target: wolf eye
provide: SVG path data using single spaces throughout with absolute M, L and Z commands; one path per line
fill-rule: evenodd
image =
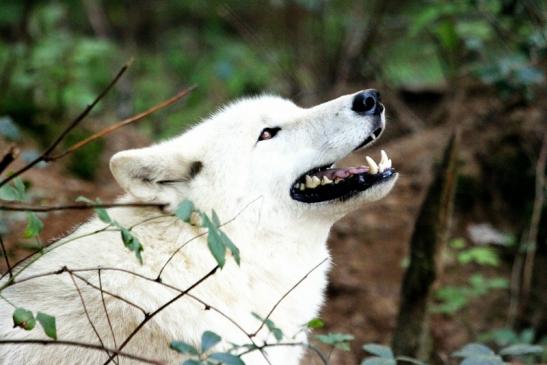
M 274 137 L 281 129 L 282 128 L 276 127 L 272 128 L 267 128 L 263 129 L 259 136 L 258 141 L 261 141 L 270 139 Z

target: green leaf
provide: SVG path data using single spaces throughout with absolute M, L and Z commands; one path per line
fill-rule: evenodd
M 214 353 L 209 356 L 210 359 L 214 359 L 215 360 L 220 361 L 221 364 L 228 365 L 244 365 L 246 364 L 242 361 L 240 357 L 233 355 L 229 353 Z
M 276 326 L 274 322 L 270 319 L 265 320 L 256 313 L 253 312 L 252 315 L 260 321 L 264 323 L 268 329 L 274 336 L 274 337 L 278 342 L 282 340 L 284 336 L 284 335 L 281 329 Z
M 138 239 L 134 236 L 132 232 L 127 229 L 122 227 L 120 231 L 121 233 L 122 240 L 124 244 L 125 247 L 134 252 L 137 258 L 142 265 L 143 261 L 141 253 L 144 249 L 142 245 Z
M 0 199 L 10 201 L 23 201 L 26 196 L 26 188 L 24 184 L 20 178 L 16 178 L 13 180 L 13 184 L 5 185 L 0 188 Z
M 191 215 L 194 210 L 194 204 L 189 200 L 185 199 L 178 205 L 175 211 L 175 215 L 180 219 L 185 222 L 188 223 L 190 220 Z
M 315 318 L 311 320 L 306 324 L 307 328 L 312 329 L 319 329 L 324 327 L 325 325 L 324 321 L 322 319 L 318 318 Z
M 484 345 L 477 343 L 472 343 L 466 345 L 461 349 L 453 353 L 452 356 L 459 357 L 464 357 L 462 358 L 477 356 L 490 356 L 495 354 L 490 348 Z
M 226 247 L 222 238 L 220 234 L 220 230 L 215 226 L 213 224 L 207 215 L 203 214 L 202 216 L 203 220 L 203 226 L 208 229 L 208 235 L 207 240 L 210 251 L 220 267 L 222 268 L 225 263 Z
M 56 321 L 55 317 L 49 315 L 41 312 L 38 312 L 36 318 L 42 327 L 46 335 L 51 338 L 57 341 Z
M 361 365 L 396 365 L 396 360 L 394 359 L 379 357 L 371 357 L 366 359 L 361 362 Z
M 199 353 L 197 349 L 191 345 L 180 341 L 172 341 L 170 344 L 170 348 L 180 353 L 184 354 L 199 355 Z
M 215 333 L 210 331 L 206 331 L 202 334 L 201 343 L 201 351 L 204 352 L 208 351 L 209 349 L 213 347 L 221 341 L 221 337 Z
M 402 362 L 406 362 L 411 363 L 417 365 L 425 365 L 427 364 L 419 360 L 406 356 L 398 356 L 396 359 L 397 361 Z
M 213 224 L 217 227 L 219 227 L 221 224 L 220 220 L 215 210 L 212 210 L 212 220 Z
M 329 333 L 325 335 L 316 335 L 316 338 L 321 342 L 325 344 L 330 345 L 348 352 L 350 349 L 349 342 L 354 340 L 354 336 L 349 334 L 339 333 Z
M 15 309 L 12 316 L 13 321 L 15 327 L 19 327 L 24 329 L 28 331 L 31 330 L 35 327 L 36 321 L 32 312 L 26 309 L 20 307 Z
M 44 226 L 43 223 L 34 212 L 30 212 L 28 213 L 27 214 L 27 223 L 23 236 L 26 238 L 30 238 L 38 236 L 43 229 Z
M 110 224 L 114 222 L 110 216 L 109 215 L 105 208 L 96 208 L 94 209 L 98 217 L 102 222 Z M 99 199 L 98 198 L 95 202 L 83 196 L 80 196 L 76 198 L 77 203 L 78 202 L 84 202 L 90 205 L 95 205 L 102 204 L 101 200 Z
M 460 364 L 461 365 L 504 365 L 504 364 L 503 360 L 498 356 L 493 355 L 489 356 L 474 356 L 465 358 Z
M 499 257 L 496 251 L 489 247 L 484 247 L 474 247 L 461 252 L 458 255 L 458 263 L 465 264 L 473 262 L 480 265 L 491 266 L 499 266 Z
M 201 362 L 196 360 L 190 359 L 191 360 L 187 360 L 182 363 L 184 365 L 199 365 L 203 364 Z
M 238 266 L 240 265 L 240 252 L 238 248 L 224 232 L 219 230 L 220 236 L 225 246 L 229 249 L 232 254 L 232 255 Z
M 390 347 L 378 344 L 373 343 L 369 343 L 364 345 L 363 346 L 363 350 L 364 350 L 374 355 L 376 355 L 382 358 L 394 358 L 393 352 L 392 351 Z
M 508 355 L 513 356 L 533 354 L 540 354 L 544 351 L 543 347 L 539 345 L 519 344 L 515 344 L 505 348 L 500 351 L 500 355 Z

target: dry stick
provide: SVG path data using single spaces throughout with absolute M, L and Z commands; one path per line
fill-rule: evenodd
M 327 261 L 328 261 L 328 257 L 324 259 L 321 262 L 315 266 L 309 271 L 296 283 L 285 293 L 281 296 L 281 297 L 275 304 L 265 318 L 264 318 L 262 322 L 256 331 L 250 334 L 249 336 L 252 337 L 256 336 L 261 329 L 262 329 L 266 322 L 273 313 L 275 310 L 283 300 L 307 278 L 310 274 Z
M 239 357 L 257 350 L 261 351 L 266 348 L 271 347 L 279 347 L 296 346 L 309 348 L 310 350 L 314 351 L 321 360 L 324 365 L 328 365 L 329 363 L 328 359 L 324 355 L 318 348 L 314 346 L 307 343 L 301 342 L 288 342 L 284 343 L 264 343 L 263 345 L 248 349 L 239 355 Z
M 99 290 L 101 295 L 101 299 L 105 313 L 106 317 L 111 333 L 115 349 L 116 347 L 117 349 L 117 343 L 114 332 L 113 327 L 107 308 L 105 300 L 104 295 L 102 284 L 101 268 L 97 269 L 99 285 Z
M 535 253 L 537 249 L 537 242 L 539 225 L 541 217 L 542 208 L 544 204 L 545 174 L 545 170 L 547 158 L 547 132 L 545 132 L 539 156 L 536 164 L 535 195 L 530 225 L 526 240 L 527 249 L 525 258 L 522 282 L 522 296 L 526 299 L 529 293 L 531 282 L 534 263 Z
M 80 299 L 84 312 L 89 323 L 97 337 L 102 347 L 105 348 L 105 346 L 100 335 L 93 322 L 88 311 L 82 294 L 80 289 L 77 284 L 74 278 L 74 276 L 70 271 L 68 272 L 76 290 Z M 106 351 L 107 356 L 110 356 L 110 352 Z
M 3 171 L 5 171 L 8 166 L 17 158 L 20 152 L 19 149 L 14 146 L 10 146 L 8 150 L 0 161 L 0 173 L 1 175 Z
M 113 208 L 134 207 L 138 208 L 149 207 L 153 207 L 163 209 L 169 204 L 161 203 L 140 203 L 136 202 L 134 203 L 115 203 L 93 204 L 79 204 L 57 205 L 48 206 L 21 204 L 12 204 L 0 205 L 0 211 L 22 211 L 43 212 L 47 212 L 65 210 L 81 210 L 101 208 Z
M 8 257 L 8 253 L 5 247 L 3 240 L 2 235 L 0 235 L 0 244 L 7 268 L 9 275 L 10 278 L 14 277 L 13 276 L 12 268 L 9 261 Z
M 119 122 L 111 126 L 107 127 L 85 139 L 76 143 L 68 148 L 68 149 L 56 155 L 49 156 L 44 161 L 53 161 L 61 158 L 90 143 L 115 131 L 116 130 L 129 124 L 140 120 L 157 111 L 173 104 L 193 91 L 198 86 L 194 85 L 181 91 L 177 94 L 169 99 L 159 104 L 158 104 L 143 112 L 130 117 Z
M 123 66 L 113 79 L 101 93 L 97 96 L 93 102 L 86 107 L 82 113 L 75 118 L 69 125 L 45 151 L 39 156 L 0 182 L 0 187 L 4 185 L 16 177 L 22 174 L 40 162 L 47 161 L 50 155 L 71 130 L 72 130 L 87 116 L 96 105 L 111 89 L 128 68 L 132 62 L 132 59 Z
M 144 317 L 148 314 L 146 310 L 140 306 L 118 295 L 113 293 L 106 290 L 101 289 L 83 277 L 75 273 L 72 270 L 68 269 L 66 271 L 77 278 L 82 281 L 89 286 L 97 290 L 101 290 L 101 294 L 105 293 L 129 305 L 134 307 L 143 313 Z M 101 269 L 96 269 L 99 270 Z
M 185 295 L 190 291 L 199 285 L 214 274 L 218 270 L 219 266 L 217 265 L 208 273 L 185 290 L 158 308 L 153 312 L 146 316 L 144 319 L 131 333 L 118 348 L 118 351 L 121 351 L 129 342 L 140 330 L 144 325 L 156 315 L 170 305 L 178 300 Z M 114 354 L 109 356 L 108 360 L 103 364 L 106 365 L 112 361 L 116 354 Z
M 118 356 L 124 357 L 145 363 L 157 365 L 167 365 L 160 361 L 154 360 L 124 352 L 114 349 L 109 348 L 105 348 L 99 345 L 92 344 L 74 341 L 58 340 L 29 339 L 0 339 L 0 345 L 12 344 L 21 345 L 35 344 L 46 345 L 62 345 L 79 347 L 84 348 L 93 349 L 103 351 L 107 351 L 114 354 Z

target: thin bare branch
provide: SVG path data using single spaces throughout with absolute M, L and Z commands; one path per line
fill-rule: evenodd
M 150 359 L 143 357 L 124 352 L 114 349 L 108 348 L 104 348 L 103 346 L 75 341 L 57 340 L 33 339 L 0 339 L 0 345 L 14 344 L 19 345 L 39 344 L 42 345 L 59 345 L 72 346 L 97 350 L 104 351 L 115 354 L 115 355 L 138 361 L 145 363 L 157 365 L 166 365 L 165 363 L 157 360 Z
M 156 112 L 157 111 L 169 106 L 186 96 L 198 86 L 194 85 L 181 91 L 177 94 L 169 99 L 156 105 L 145 111 L 118 122 L 111 126 L 107 127 L 83 140 L 80 141 L 71 146 L 66 150 L 56 155 L 48 156 L 44 161 L 53 161 L 61 158 L 90 143 L 111 133 L 122 127 L 140 120 Z
M 215 274 L 219 267 L 218 264 L 208 273 L 185 290 L 177 295 L 167 302 L 162 305 L 153 312 L 144 318 L 144 319 L 131 333 L 123 342 L 118 348 L 118 351 L 121 351 L 129 342 L 141 329 L 144 325 L 156 315 L 175 302 L 185 295 L 190 291 L 199 285 L 203 282 L 210 277 Z M 117 355 L 113 353 L 109 358 L 104 364 L 105 365 L 109 364 L 113 359 Z
M 13 276 L 12 268 L 9 261 L 8 254 L 3 241 L 2 235 L 0 233 L 0 240 L 1 252 L 4 257 L 7 269 L 8 274 L 9 272 L 9 277 L 12 278 Z
M 115 335 L 109 314 L 106 304 L 104 296 L 104 293 L 102 285 L 102 279 L 101 270 L 100 267 L 97 271 L 98 275 L 99 286 L 99 290 L 101 295 L 101 299 L 105 313 L 106 318 L 110 329 L 114 345 L 117 349 L 117 343 Z
M 74 273 L 73 275 L 70 271 L 69 274 L 72 281 L 80 299 L 84 312 L 89 323 L 97 337 L 102 347 L 105 348 L 105 346 L 100 335 L 93 322 L 87 309 L 87 307 L 81 291 L 74 278 Z M 110 352 L 106 351 L 107 356 L 110 356 Z
M 20 152 L 18 148 L 14 146 L 10 146 L 0 161 L 0 176 L 4 170 L 5 171 L 10 164 L 17 158 Z
M 101 296 L 103 294 L 107 294 L 112 297 L 117 299 L 137 309 L 142 312 L 145 317 L 148 314 L 146 310 L 140 306 L 118 295 L 106 290 L 100 289 L 100 288 L 83 277 L 82 276 L 75 273 L 72 270 L 68 269 L 66 271 L 77 278 L 82 281 L 89 286 L 101 292 Z
M 52 206 L 42 205 L 18 204 L 0 204 L 0 211 L 21 211 L 44 212 L 67 210 L 83 210 L 101 208 L 113 208 L 134 207 L 139 208 L 148 207 L 152 207 L 161 209 L 165 208 L 168 204 L 160 203 L 143 203 L 135 202 L 133 203 L 116 203 L 94 204 L 84 204 L 50 205 Z
M 284 299 L 306 279 L 309 275 L 326 262 L 328 261 L 328 257 L 324 259 L 310 270 L 287 291 L 280 298 L 275 304 L 269 312 L 266 317 L 264 317 L 262 322 L 256 331 L 248 335 L 252 338 L 258 334 L 275 310 Z
M 86 117 L 97 104 L 112 88 L 129 67 L 133 61 L 131 60 L 124 65 L 112 80 L 98 96 L 70 123 L 44 152 L 33 160 L 1 181 L 0 182 L 0 187 L 6 184 L 13 179 L 27 171 L 40 162 L 47 161 L 53 151 L 68 134 Z

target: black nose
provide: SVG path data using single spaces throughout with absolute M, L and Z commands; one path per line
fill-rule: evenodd
M 380 94 L 377 90 L 373 89 L 368 89 L 359 93 L 354 97 L 352 105 L 352 110 L 360 114 L 365 115 L 377 115 L 381 114 L 383 110 L 383 105 L 379 102 L 381 101 Z

